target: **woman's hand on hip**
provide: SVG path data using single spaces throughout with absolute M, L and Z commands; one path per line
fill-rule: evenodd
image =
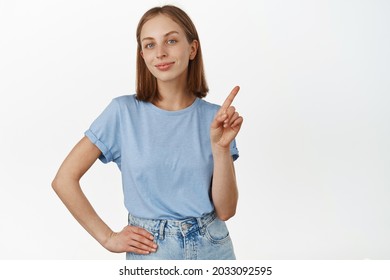
M 210 128 L 210 134 L 211 142 L 213 149 L 216 148 L 229 149 L 230 144 L 236 136 L 240 129 L 243 122 L 243 118 L 239 115 L 235 108 L 231 105 L 240 88 L 236 85 L 231 92 L 224 102 L 220 109 L 215 116 Z
M 156 251 L 157 247 L 157 244 L 153 242 L 154 236 L 144 229 L 143 228 L 127 225 L 129 226 L 124 227 L 122 231 L 118 232 L 113 232 L 108 239 L 104 247 L 108 250 L 112 252 L 122 253 L 123 252 L 130 252 L 138 254 L 148 254 Z

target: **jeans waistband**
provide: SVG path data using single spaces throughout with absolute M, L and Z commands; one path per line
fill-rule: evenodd
M 203 236 L 205 228 L 216 218 L 215 210 L 213 212 L 205 214 L 200 217 L 189 218 L 181 220 L 175 220 L 153 219 L 147 219 L 135 217 L 129 213 L 128 220 L 130 225 L 137 226 L 143 228 L 153 234 L 156 238 L 163 239 L 165 235 L 176 235 L 180 234 L 185 236 L 194 231 L 199 231 Z

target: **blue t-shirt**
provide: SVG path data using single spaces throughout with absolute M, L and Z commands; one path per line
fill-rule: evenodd
M 184 219 L 190 217 L 198 217 L 210 212 L 214 209 L 210 196 L 210 190 L 213 171 L 213 159 L 210 140 L 210 126 L 213 119 L 220 106 L 205 101 L 197 98 L 192 105 L 182 110 L 174 111 L 163 110 L 150 103 L 137 100 L 133 94 L 114 98 L 102 113 L 92 124 L 85 134 L 102 152 L 100 159 L 103 163 L 114 161 L 121 171 L 125 205 L 129 213 L 137 217 L 152 219 Z M 231 144 L 231 153 L 234 160 L 239 156 L 234 140 Z

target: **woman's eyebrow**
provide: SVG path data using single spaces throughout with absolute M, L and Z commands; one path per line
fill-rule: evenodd
M 163 36 L 166 37 L 173 34 L 179 34 L 179 32 L 177 31 L 171 31 L 167 33 Z M 148 40 L 152 40 L 155 38 L 151 37 L 146 37 L 144 38 L 140 41 Z

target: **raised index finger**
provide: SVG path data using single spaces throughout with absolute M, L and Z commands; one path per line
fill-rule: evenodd
M 225 112 L 231 105 L 235 97 L 240 89 L 240 87 L 239 86 L 235 86 L 231 92 L 226 99 L 221 107 L 221 112 Z

